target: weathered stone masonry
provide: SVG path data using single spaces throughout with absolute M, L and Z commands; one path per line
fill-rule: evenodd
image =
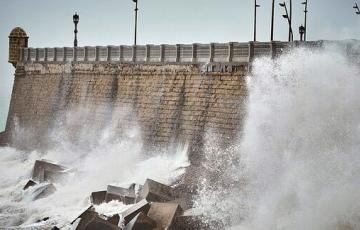
M 133 116 L 125 117 L 123 122 L 127 125 L 137 121 L 142 128 L 144 139 L 149 143 L 156 144 L 169 143 L 174 139 L 191 140 L 202 133 L 206 128 L 210 128 L 217 133 L 233 138 L 240 123 L 241 104 L 246 94 L 244 76 L 246 72 L 245 67 L 231 73 L 202 73 L 197 65 L 148 65 L 105 63 L 28 63 L 23 65 L 19 64 L 17 68 L 8 125 L 12 126 L 12 118 L 17 117 L 20 126 L 35 130 L 44 134 L 58 112 L 80 105 L 89 104 L 95 107 L 104 107 L 118 113 L 123 109 L 125 113 L 131 111 Z M 102 115 L 100 119 L 105 119 Z
M 124 111 L 123 123 L 129 126 L 135 122 L 140 125 L 144 140 L 151 145 L 160 145 L 178 141 L 200 142 L 206 130 L 210 129 L 224 140 L 230 140 L 236 137 L 244 113 L 243 104 L 246 94 L 245 78 L 249 65 L 254 57 L 266 55 L 277 56 L 288 44 L 280 42 L 262 43 L 241 43 L 176 45 L 114 46 L 47 48 L 36 49 L 27 47 L 27 34 L 20 28 L 23 32 L 16 41 L 10 35 L 10 55 L 9 60 L 16 68 L 14 84 L 5 135 L 2 139 L 10 144 L 16 118 L 20 127 L 30 130 L 37 136 L 33 143 L 39 143 L 51 128 L 55 119 L 64 112 L 80 106 L 91 106 L 91 117 L 99 124 L 99 128 L 113 119 L 114 115 Z

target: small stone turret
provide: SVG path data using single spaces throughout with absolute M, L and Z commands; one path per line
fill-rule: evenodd
M 11 32 L 9 36 L 9 57 L 8 62 L 13 64 L 14 67 L 16 67 L 16 65 L 20 58 L 20 49 L 23 48 L 28 47 L 28 37 L 26 33 L 23 28 L 17 27 L 11 31 Z

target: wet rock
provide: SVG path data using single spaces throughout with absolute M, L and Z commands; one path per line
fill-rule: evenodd
M 121 228 L 103 219 L 98 216 L 97 216 L 91 220 L 87 225 L 85 229 L 88 230 L 121 230 Z
M 135 191 L 134 189 L 130 189 L 114 186 L 108 185 L 105 200 L 107 202 L 109 202 L 113 200 L 117 200 L 122 202 L 127 205 L 130 204 L 134 204 L 135 200 Z
M 98 192 L 93 192 L 91 195 L 90 200 L 91 198 L 91 203 L 95 205 L 99 205 L 104 202 L 105 202 L 106 193 L 108 192 L 104 191 L 96 191 Z
M 36 223 L 38 223 L 49 220 L 50 218 L 49 217 L 45 217 L 45 218 L 37 220 Z
M 140 212 L 125 226 L 124 230 L 153 230 L 156 226 L 156 222 L 142 212 Z
M 147 214 L 150 208 L 150 204 L 144 199 L 135 204 L 128 209 L 126 210 L 122 213 L 121 214 L 124 220 L 124 224 L 127 225 L 135 216 L 141 212 L 142 212 L 145 214 Z
M 54 185 L 50 183 L 51 184 L 45 184 L 37 188 L 33 191 L 33 196 L 34 194 L 33 200 L 36 200 L 44 198 L 52 194 L 56 191 L 56 189 Z
M 88 208 L 83 212 L 75 219 L 71 222 L 71 225 L 74 225 L 77 220 L 80 219 L 76 228 L 76 230 L 85 230 L 88 223 L 90 223 L 97 215 L 98 217 L 98 213 L 94 211 L 94 210 L 93 206 L 91 206 Z
M 120 221 L 120 217 L 119 214 L 116 214 L 112 216 L 107 218 L 107 221 L 110 222 L 110 223 L 116 225 L 117 227 Z
M 23 189 L 24 190 L 28 189 L 30 187 L 37 185 L 37 183 L 31 180 L 29 180 L 26 184 Z
M 53 226 L 55 227 L 51 228 L 51 230 L 59 230 L 61 229 L 56 226 Z
M 147 179 L 144 185 L 141 190 L 139 197 L 136 199 L 145 199 L 150 202 L 165 202 L 169 201 L 174 200 L 173 193 L 173 189 L 169 186 L 160 183 L 150 179 Z
M 41 183 L 46 181 L 55 182 L 57 178 L 61 178 L 64 176 L 66 168 L 62 166 L 44 161 L 42 160 L 37 160 L 35 163 L 33 170 L 32 177 L 33 180 Z
M 151 203 L 149 211 L 147 215 L 152 219 L 156 221 L 157 225 L 157 229 L 167 229 L 171 227 L 176 217 L 181 215 L 183 214 L 183 210 L 181 208 L 179 204 L 173 203 L 161 203 L 153 202 L 155 203 Z

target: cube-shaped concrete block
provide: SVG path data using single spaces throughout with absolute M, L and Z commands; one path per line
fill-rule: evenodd
M 157 224 L 157 228 L 155 229 L 170 229 L 176 217 L 181 215 L 183 214 L 183 210 L 181 208 L 179 204 L 173 203 L 157 203 L 155 202 L 150 205 L 150 209 L 149 210 L 148 215 L 151 219 L 155 220 Z
M 156 226 L 156 222 L 142 212 L 140 212 L 125 226 L 124 230 L 153 230 Z
M 124 220 L 124 224 L 127 225 L 138 213 L 142 212 L 145 214 L 147 214 L 150 208 L 150 204 L 144 199 L 135 204 L 128 209 L 126 210 L 122 213 L 121 214 Z
M 96 192 L 92 192 L 90 197 L 91 203 L 95 205 L 99 205 L 104 202 L 105 202 L 105 198 L 107 193 L 106 191 L 98 191 Z
M 121 230 L 121 228 L 103 219 L 98 216 L 97 216 L 91 220 L 87 225 L 85 229 L 88 230 Z
M 133 204 L 135 201 L 135 190 L 130 188 L 130 189 L 114 186 L 108 185 L 105 200 L 107 202 L 109 202 L 113 200 L 117 200 L 122 202 L 127 205 L 129 204 Z
M 163 184 L 150 179 L 147 179 L 140 193 L 140 196 L 136 199 L 145 199 L 150 202 L 164 202 L 174 200 L 173 193 L 173 189 L 169 186 Z
M 66 169 L 65 167 L 55 164 L 51 163 L 41 160 L 37 160 L 34 165 L 32 176 L 32 178 L 33 180 L 41 183 L 47 180 L 51 181 L 49 182 L 54 182 L 51 180 L 55 178 L 57 173 L 62 176 L 63 176 L 63 174 Z
M 26 184 L 23 189 L 24 190 L 28 189 L 30 187 L 37 185 L 37 183 L 31 180 L 29 180 Z

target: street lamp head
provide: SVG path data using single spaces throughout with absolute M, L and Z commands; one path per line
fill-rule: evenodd
M 300 4 L 306 5 L 307 3 L 308 2 L 303 2 Z
M 306 29 L 302 24 L 299 28 L 299 32 L 300 34 L 304 34 L 306 30 Z
M 76 12 L 73 16 L 73 21 L 76 25 L 79 21 L 79 16 Z
M 133 0 L 134 3 L 137 3 L 138 0 Z
M 359 10 L 358 12 L 355 13 L 359 15 L 360 15 L 360 14 Z
M 282 14 L 283 18 L 288 19 L 288 15 L 283 15 Z
M 279 3 L 279 5 L 282 7 L 286 7 L 284 6 L 286 5 L 284 1 L 283 3 Z
M 261 6 L 257 4 L 256 7 L 260 7 Z

